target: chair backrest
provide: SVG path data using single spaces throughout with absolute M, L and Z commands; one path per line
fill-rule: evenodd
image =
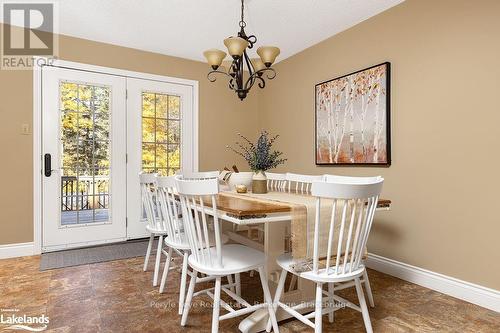
M 314 182 L 319 182 L 324 181 L 324 175 L 306 175 L 291 173 L 286 173 L 287 188 L 287 192 L 293 192 L 303 194 L 310 194 L 313 181 Z
M 183 225 L 179 220 L 179 210 L 175 196 L 176 192 L 176 185 L 175 176 L 171 176 L 169 177 L 157 177 L 157 190 L 158 204 L 160 215 L 167 232 L 170 242 L 181 244 L 183 243 L 182 235 Z
M 192 180 L 203 179 L 209 179 L 218 178 L 218 177 L 220 173 L 219 171 L 210 171 L 206 172 L 180 172 L 176 174 L 182 176 L 183 179 L 187 180 L 192 179 Z
M 321 199 L 333 199 L 327 245 L 326 264 L 321 274 L 334 275 L 343 275 L 351 273 L 359 268 L 371 227 L 384 180 L 381 176 L 371 180 L 345 180 L 337 179 L 333 182 L 315 182 L 312 186 L 312 195 L 316 197 L 316 208 L 313 259 L 313 272 L 317 274 L 320 267 L 320 253 L 324 253 L 324 249 L 319 249 L 320 226 L 321 216 Z M 332 254 L 336 260 L 332 262 Z
M 374 182 L 383 178 L 380 176 L 359 177 L 345 176 L 335 175 L 325 174 L 324 177 L 324 181 L 328 182 L 328 183 L 341 181 L 339 182 L 347 182 L 352 184 L 361 183 L 361 184 L 373 182 Z
M 147 222 L 150 228 L 157 229 L 163 227 L 157 223 L 158 219 L 157 220 L 156 187 L 156 181 L 157 173 L 146 173 L 142 172 L 139 174 L 140 182 L 141 196 L 142 206 L 145 213 Z
M 190 246 L 191 252 L 195 260 L 202 265 L 221 268 L 223 266 L 221 248 L 221 236 L 216 203 L 216 196 L 219 192 L 218 179 L 202 179 L 195 180 L 189 179 L 185 179 L 181 176 L 176 176 L 176 183 L 181 205 L 185 232 Z M 212 254 L 210 239 L 214 239 L 216 252 Z M 213 229 L 208 224 L 209 216 L 213 216 Z M 208 236 L 213 232 L 215 237 Z M 206 202 L 212 207 L 207 207 Z
M 286 190 L 286 186 L 287 182 L 286 179 L 286 175 L 281 173 L 276 173 L 266 172 L 267 182 L 267 184 L 268 190 L 284 192 Z

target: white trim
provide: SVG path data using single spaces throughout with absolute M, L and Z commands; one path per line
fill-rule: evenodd
M 399 278 L 437 291 L 492 310 L 500 313 L 500 291 L 499 291 L 461 280 L 438 273 L 387 258 L 375 254 L 369 253 L 367 263 L 367 267 Z
M 40 254 L 42 245 L 41 237 L 42 237 L 42 199 L 42 165 L 41 146 L 42 142 L 41 137 L 42 130 L 41 125 L 42 86 L 41 82 L 42 78 L 41 64 L 37 60 L 33 69 L 33 123 L 32 127 L 33 145 L 33 226 L 33 250 L 34 254 Z
M 0 245 L 0 259 L 12 258 L 16 257 L 29 256 L 35 254 L 34 243 L 32 242 L 28 242 L 26 243 L 22 243 L 10 244 Z
M 119 76 L 157 81 L 170 83 L 191 86 L 193 90 L 193 127 L 194 131 L 193 136 L 193 171 L 198 171 L 199 167 L 199 132 L 199 81 L 132 71 L 100 66 L 92 65 L 69 61 L 39 57 L 35 57 L 33 69 L 33 126 L 32 130 L 33 136 L 33 217 L 34 232 L 32 245 L 33 249 L 31 254 L 40 254 L 42 251 L 42 211 L 43 207 L 42 202 L 42 167 L 41 144 L 42 126 L 41 122 L 42 96 L 42 66 L 50 66 L 107 74 Z

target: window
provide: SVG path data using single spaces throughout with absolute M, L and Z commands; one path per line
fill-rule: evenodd
M 181 129 L 180 97 L 178 96 L 150 92 L 142 92 L 142 170 L 149 173 L 155 172 L 162 176 L 174 175 L 176 171 L 180 169 L 181 153 L 180 147 Z
M 60 85 L 60 101 L 61 117 L 60 121 L 61 169 L 61 226 L 109 221 L 109 204 L 110 148 L 110 91 L 108 87 L 98 86 L 62 81 Z

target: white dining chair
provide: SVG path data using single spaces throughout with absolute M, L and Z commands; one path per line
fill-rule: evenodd
M 157 174 L 141 172 L 139 175 L 140 181 L 141 196 L 142 206 L 146 216 L 146 230 L 149 232 L 150 236 L 144 263 L 143 270 L 147 271 L 150 256 L 155 237 L 159 237 L 157 248 L 153 278 L 153 286 L 157 286 L 162 250 L 163 238 L 166 234 L 166 230 L 162 220 L 158 214 L 157 206 L 156 181 Z
M 324 180 L 329 183 L 342 182 L 346 182 L 352 184 L 362 184 L 376 182 L 382 179 L 382 176 L 363 177 L 359 177 L 345 176 L 325 174 L 324 176 Z M 364 285 L 370 307 L 374 307 L 375 305 L 367 270 L 365 270 L 361 281 Z M 347 283 L 334 289 L 338 290 L 346 288 L 350 286 L 353 287 L 352 283 Z
M 319 182 L 324 181 L 324 175 L 307 175 L 291 173 L 286 173 L 285 177 L 286 179 L 286 191 L 290 193 L 293 192 L 299 194 L 310 194 L 313 181 L 314 182 Z
M 188 258 L 190 251 L 189 244 L 184 229 L 182 218 L 180 214 L 180 210 L 176 196 L 177 190 L 174 176 L 168 177 L 157 177 L 157 190 L 159 209 L 167 230 L 167 234 L 164 239 L 165 247 L 162 251 L 166 256 L 164 268 L 161 280 L 159 292 L 163 294 L 169 272 L 172 268 L 171 263 L 174 252 L 183 258 L 181 273 L 181 282 L 179 292 L 179 314 L 182 314 L 185 299 L 188 270 Z M 221 235 L 221 241 L 226 244 L 229 239 L 226 235 Z M 227 278 L 230 280 L 229 287 L 234 288 L 240 288 L 242 287 L 233 285 L 232 278 Z M 210 244 L 215 244 L 214 239 L 210 239 Z M 198 282 L 205 282 L 211 279 L 206 279 Z
M 278 257 L 277 262 L 282 269 L 273 304 L 274 310 L 279 307 L 305 324 L 313 328 L 316 333 L 322 332 L 322 318 L 323 314 L 329 314 L 329 321 L 333 322 L 334 318 L 333 313 L 340 308 L 335 306 L 335 301 L 361 312 L 367 332 L 372 332 L 372 327 L 360 279 L 361 279 L 366 269 L 363 263 L 362 259 L 377 206 L 378 199 L 383 185 L 383 178 L 374 181 L 350 183 L 348 181 L 336 180 L 330 183 L 324 182 L 315 182 L 312 186 L 312 195 L 316 197 L 316 202 L 312 269 L 307 271 L 298 273 L 293 269 L 294 261 L 290 253 Z M 292 306 L 280 302 L 288 272 L 316 283 L 315 310 L 308 314 L 302 314 L 298 311 L 307 307 L 307 303 L 303 303 Z M 319 248 L 321 209 L 321 199 L 333 199 L 326 250 Z M 335 294 L 334 283 L 344 283 L 349 281 L 354 281 L 359 302 L 359 306 Z M 328 283 L 328 291 L 324 291 L 322 286 Z M 326 258 L 321 258 L 321 254 L 326 251 Z M 323 302 L 328 302 L 327 307 L 323 308 Z M 271 327 L 272 323 L 268 322 L 267 328 Z M 339 227 L 337 232 L 335 225 Z M 314 317 L 314 322 L 310 321 Z
M 283 192 L 286 190 L 287 181 L 286 179 L 286 175 L 282 173 L 278 173 L 266 172 L 267 182 L 267 184 L 268 190 L 272 191 Z
M 221 230 L 215 197 L 218 193 L 218 179 L 198 180 L 185 180 L 176 175 L 176 183 L 181 203 L 184 226 L 190 247 L 191 253 L 188 258 L 188 262 L 193 271 L 181 321 L 182 326 L 186 325 L 193 296 L 200 294 L 193 292 L 199 273 L 205 274 L 209 277 L 215 277 L 215 289 L 202 291 L 213 299 L 212 333 L 218 333 L 219 321 L 232 318 L 253 312 L 262 307 L 268 307 L 271 324 L 275 332 L 279 332 L 275 315 L 272 306 L 272 301 L 264 268 L 266 258 L 264 253 L 246 246 L 238 244 L 223 245 L 221 239 Z M 235 293 L 229 288 L 221 285 L 221 278 L 233 274 L 246 272 L 258 269 L 264 294 L 264 303 L 251 305 L 240 296 Z M 221 299 L 221 290 L 243 307 L 240 309 L 235 309 Z M 207 216 L 213 217 L 213 231 L 208 227 Z M 210 246 L 210 234 L 214 234 L 215 246 Z M 222 306 L 229 312 L 220 316 L 220 306 Z M 210 200 L 208 205 L 203 201 Z

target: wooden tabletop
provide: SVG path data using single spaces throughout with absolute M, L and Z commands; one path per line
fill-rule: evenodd
M 253 200 L 228 195 L 224 195 L 222 191 L 217 197 L 217 209 L 223 211 L 238 217 L 278 213 L 286 213 L 291 211 L 290 206 L 276 202 L 274 203 L 257 202 Z M 390 207 L 391 201 L 386 199 L 379 199 L 378 204 L 379 208 Z M 211 206 L 210 202 L 206 202 L 206 204 Z

